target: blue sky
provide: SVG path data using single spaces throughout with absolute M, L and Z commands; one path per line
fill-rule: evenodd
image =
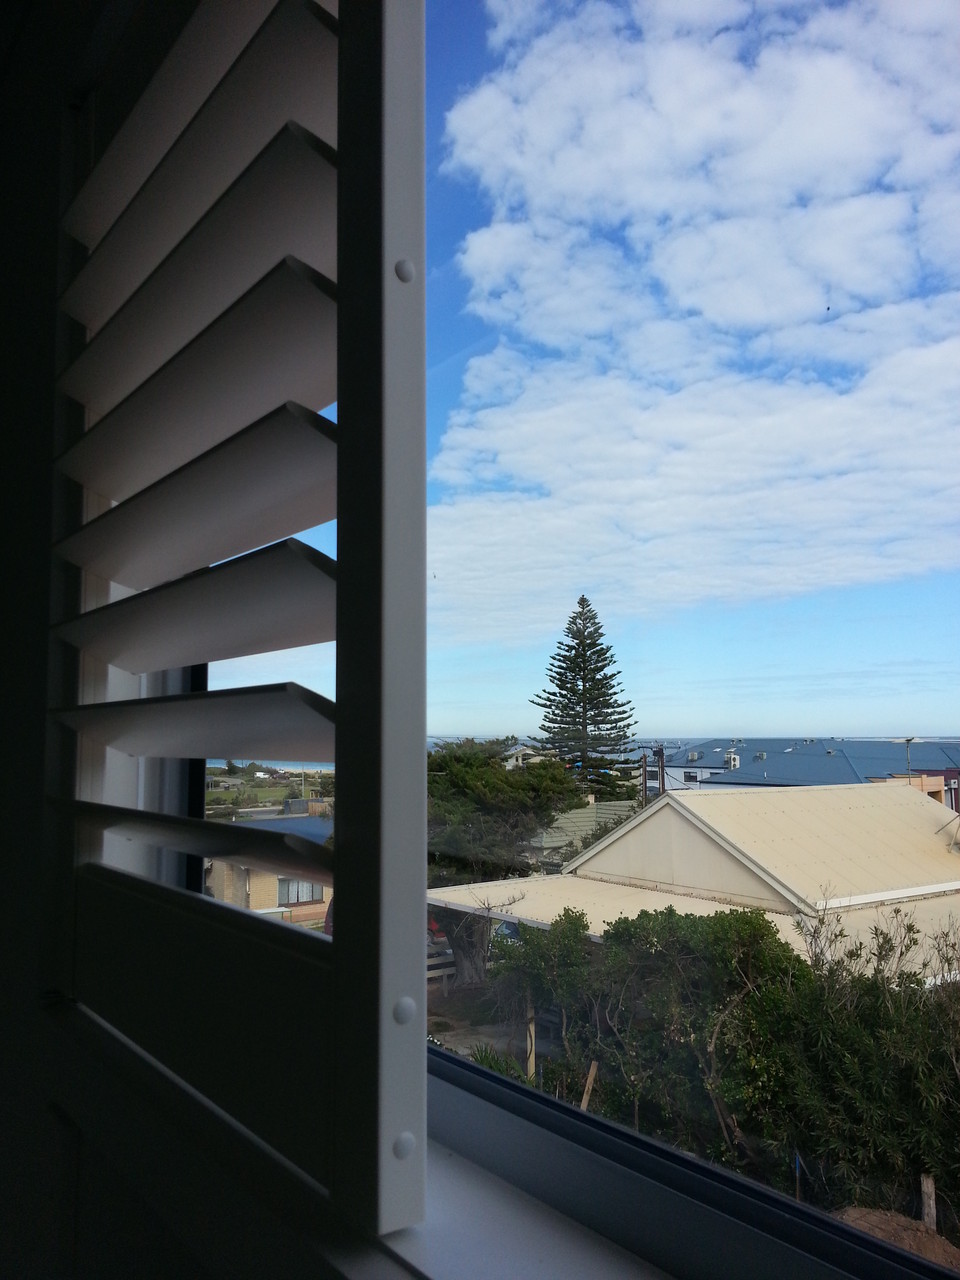
M 429 730 L 432 735 L 533 733 L 546 663 L 581 592 L 593 602 L 615 649 L 642 736 L 736 734 L 960 734 L 960 526 L 960 8 L 953 0 L 792 5 L 742 0 L 427 0 Z M 308 649 L 293 655 L 285 677 L 330 692 L 333 655 Z M 269 658 L 243 664 L 242 678 L 277 678 Z M 224 664 L 218 683 L 239 683 L 240 665 Z

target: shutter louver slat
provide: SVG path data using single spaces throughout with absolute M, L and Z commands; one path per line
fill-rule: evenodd
M 135 590 L 143 590 L 263 544 L 330 521 L 336 517 L 336 429 L 329 421 L 291 402 L 147 487 L 137 469 L 138 458 L 127 440 L 123 468 L 138 492 L 59 542 L 54 549 L 60 556 L 92 573 Z M 157 540 L 156 529 L 165 529 L 165 538 Z
M 336 396 L 336 309 L 334 284 L 294 259 L 288 257 L 81 438 L 56 464 L 63 472 L 104 497 L 121 501 L 145 483 L 153 482 L 239 430 L 245 424 L 289 399 L 318 410 L 332 403 Z
M 107 323 L 60 378 L 57 386 L 100 418 L 211 323 L 285 256 L 291 255 L 334 282 L 336 277 L 336 180 L 334 152 L 303 130 L 288 124 Z M 99 287 L 96 258 L 84 273 L 89 292 Z
M 109 230 L 61 299 L 61 306 L 95 334 L 200 219 L 287 121 L 291 120 L 336 148 L 337 42 L 327 25 L 332 20 L 308 0 L 282 0 Z M 87 279 L 96 272 L 98 288 L 87 296 Z
M 292 539 L 75 617 L 54 629 L 59 638 L 121 669 L 138 674 L 335 640 L 335 563 L 320 552 Z
M 63 218 L 64 231 L 90 249 L 94 248 L 159 162 L 275 6 L 277 0 L 203 0 L 110 143 L 103 158 L 71 200 Z
M 75 820 L 78 826 L 101 833 L 109 833 L 119 839 L 175 849 L 180 852 L 237 864 L 283 875 L 292 875 L 327 885 L 333 885 L 333 854 L 329 848 L 298 835 L 285 832 L 264 830 L 256 824 L 216 823 L 170 815 L 163 815 L 87 802 L 75 802 L 73 808 Z
M 88 704 L 53 712 L 62 723 L 123 754 L 147 758 L 256 758 L 322 761 L 334 759 L 334 703 L 294 682 L 202 693 Z

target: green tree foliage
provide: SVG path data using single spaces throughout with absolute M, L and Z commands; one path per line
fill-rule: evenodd
M 481 742 L 467 739 L 441 745 L 428 754 L 428 846 L 434 879 L 496 879 L 526 864 L 525 847 L 537 831 L 551 823 L 558 813 L 582 804 L 575 784 L 558 761 L 546 761 L 507 771 L 502 758 L 512 740 L 500 739 Z M 444 874 L 437 875 L 438 863 Z
M 229 759 L 226 762 L 225 771 L 228 776 L 236 776 L 240 771 L 239 767 L 233 760 Z
M 526 845 L 538 830 L 552 822 L 557 813 L 582 803 L 575 783 L 557 761 L 546 761 L 507 771 L 502 757 L 515 740 L 502 739 L 480 742 L 466 739 L 441 745 L 428 755 L 428 883 L 432 886 L 481 880 L 497 881 L 512 873 L 529 871 Z M 454 986 L 469 986 L 484 983 L 493 920 L 489 914 L 468 915 L 436 908 L 433 913 L 453 949 L 456 972 Z M 523 894 L 505 886 L 491 890 L 489 909 L 506 909 Z
M 816 1163 L 819 1194 L 828 1204 L 850 1202 L 902 1208 L 922 1171 L 934 1174 L 939 1189 L 955 1203 L 960 1189 L 960 1145 L 957 1141 L 960 1076 L 954 1067 L 960 1053 L 960 991 L 956 970 L 931 974 L 929 963 L 919 961 L 921 938 L 910 917 L 895 907 L 883 925 L 875 925 L 869 944 L 849 945 L 839 919 L 820 919 L 806 935 L 811 964 L 791 984 L 777 984 L 766 1001 L 746 1002 L 729 1030 L 736 1057 L 728 1094 L 731 1104 L 748 1114 L 781 1172 L 792 1149 L 808 1153 Z M 957 932 L 946 931 L 933 940 L 935 954 L 957 957 Z
M 520 930 L 519 942 L 495 945 L 494 982 L 503 1005 L 521 1016 L 528 992 L 540 1010 L 560 1010 L 564 1057 L 549 1064 L 550 1083 L 577 1101 L 591 1060 L 600 1064 L 590 1106 L 601 1113 L 792 1192 L 798 1152 L 804 1164 L 804 1197 L 830 1209 L 854 1202 L 912 1211 L 921 1173 L 934 1174 L 948 1229 L 958 1230 L 948 1206 L 960 1204 L 960 1144 L 956 1141 L 960 1098 L 960 934 L 955 927 L 931 939 L 932 962 L 919 961 L 919 937 L 911 919 L 895 909 L 867 944 L 850 945 L 837 918 L 822 918 L 806 930 L 807 961 L 783 941 L 760 911 L 739 911 L 695 918 L 668 909 L 608 925 L 602 947 L 588 946 L 586 919 L 568 910 L 547 930 Z
M 566 907 L 547 930 L 520 923 L 518 929 L 520 941 L 494 939 L 493 956 L 496 967 L 497 996 L 502 1009 L 513 1019 L 518 1021 L 526 1017 L 529 1002 L 536 1009 L 558 1008 L 560 1014 L 562 1043 L 569 1059 L 579 1059 L 578 1049 L 568 1035 L 568 1028 L 590 984 L 591 948 L 588 938 L 586 915 L 581 911 Z
M 624 698 L 612 646 L 604 643 L 604 632 L 595 611 L 587 598 L 581 595 L 547 668 L 548 687 L 530 701 L 544 712 L 540 728 L 543 745 L 556 751 L 562 760 L 579 762 L 582 778 L 606 791 L 610 786 L 608 775 L 599 773 L 610 764 L 610 757 L 621 753 L 630 745 L 634 716 L 632 704 Z
M 477 1043 L 471 1052 L 470 1060 L 489 1070 L 524 1084 L 527 1080 L 515 1059 L 506 1054 L 500 1052 L 483 1043 Z

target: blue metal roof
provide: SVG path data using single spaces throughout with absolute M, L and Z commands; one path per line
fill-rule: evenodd
M 907 773 L 907 749 L 904 740 L 769 738 L 722 738 L 688 744 L 665 755 L 665 764 L 671 768 L 722 768 L 725 753 L 733 750 L 740 758 L 740 767 L 734 770 L 727 769 L 711 777 L 708 785 L 824 785 L 863 782 L 872 779 Z M 960 741 L 924 741 L 917 739 L 910 744 L 910 768 L 912 773 L 937 773 L 960 767 Z M 704 754 L 692 762 L 687 757 L 694 751 Z M 755 758 L 765 752 L 764 758 Z

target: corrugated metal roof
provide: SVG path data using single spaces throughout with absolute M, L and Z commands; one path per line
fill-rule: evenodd
M 715 774 L 709 785 L 735 786 L 756 785 L 832 785 L 902 774 L 907 772 L 907 746 L 905 741 L 837 738 L 719 738 L 689 744 L 666 753 L 665 762 L 669 768 L 722 768 L 725 751 L 733 750 L 740 756 L 740 768 Z M 914 740 L 910 743 L 910 765 L 913 773 L 939 773 L 960 767 L 960 742 L 953 740 Z M 702 752 L 702 757 L 692 762 L 687 759 L 689 754 Z M 753 759 L 763 751 L 766 759 Z
M 741 764 L 739 768 L 712 775 L 703 785 L 711 787 L 793 786 L 842 785 L 865 781 L 843 752 L 813 754 L 799 750 L 775 754 L 768 752 L 765 759 L 755 760 L 741 756 Z
M 446 907 L 475 914 L 489 914 L 495 919 L 515 920 L 530 924 L 548 926 L 567 906 L 585 912 L 590 934 L 599 939 L 607 925 L 620 917 L 633 918 L 643 911 L 660 911 L 672 906 L 681 913 L 705 916 L 737 908 L 710 900 L 577 877 L 553 876 L 529 876 L 525 879 L 483 883 L 428 891 L 428 903 L 435 907 Z M 802 945 L 790 915 L 766 912 L 782 937 L 800 950 Z
M 570 865 L 586 870 L 589 857 L 628 830 L 655 817 L 658 806 L 673 804 L 739 852 L 748 861 L 765 869 L 807 901 L 842 899 L 894 900 L 960 886 L 960 853 L 949 851 L 958 818 L 945 806 L 905 784 L 881 786 L 800 787 L 672 792 Z
M 532 876 L 525 879 L 475 884 L 428 891 L 430 905 L 546 927 L 567 907 L 585 912 L 590 934 L 599 940 L 607 924 L 621 918 L 634 918 L 642 911 L 659 911 L 671 906 L 680 913 L 702 916 L 738 909 L 712 900 L 572 876 Z M 960 893 L 922 899 L 904 905 L 904 911 L 914 920 L 924 940 L 915 959 L 917 963 L 930 953 L 924 941 L 953 919 L 960 920 Z M 887 926 L 891 909 L 871 906 L 831 913 L 840 917 L 849 945 L 861 941 L 869 948 L 873 928 Z M 796 927 L 794 915 L 769 911 L 763 913 L 780 935 L 799 955 L 806 955 L 804 942 Z
M 623 839 L 628 861 L 636 855 L 641 873 L 644 841 L 657 841 L 657 815 L 668 808 L 716 841 L 718 858 L 733 858 L 789 888 L 798 906 L 821 903 L 830 915 L 841 920 L 849 942 L 862 941 L 868 949 L 876 926 L 885 927 L 895 905 L 911 917 L 925 938 L 960 918 L 960 815 L 906 784 L 883 786 L 798 787 L 670 792 L 568 865 L 563 875 L 484 883 L 430 891 L 430 904 L 547 926 L 566 906 L 585 911 L 590 932 L 598 938 L 610 921 L 672 906 L 680 913 L 705 915 L 737 908 L 689 889 L 666 890 L 590 878 L 590 860 Z M 765 911 L 765 916 L 800 955 L 806 952 L 791 911 Z M 927 949 L 924 944 L 915 960 L 918 964 Z

